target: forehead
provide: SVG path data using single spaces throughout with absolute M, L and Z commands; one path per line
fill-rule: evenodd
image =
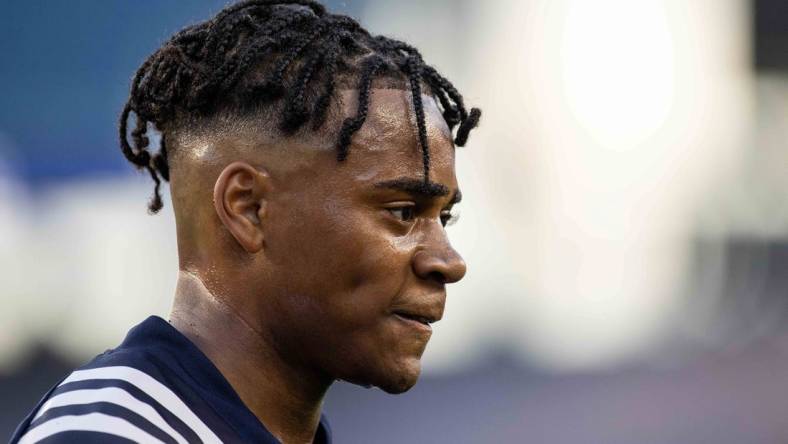
M 358 179 L 397 175 L 423 179 L 423 157 L 411 93 L 407 90 L 388 88 L 376 88 L 371 90 L 367 117 L 363 125 L 353 136 L 347 160 L 347 169 L 358 170 Z M 451 133 L 434 99 L 427 95 L 421 95 L 429 152 L 430 180 L 454 187 L 454 158 L 455 150 Z M 355 117 L 359 92 L 353 90 L 342 90 L 339 99 L 344 116 Z

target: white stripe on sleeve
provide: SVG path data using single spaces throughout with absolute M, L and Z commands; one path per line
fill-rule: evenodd
M 19 444 L 35 443 L 58 433 L 71 431 L 94 432 L 100 432 L 122 437 L 137 442 L 163 444 L 163 442 L 123 419 L 99 413 L 92 413 L 84 415 L 67 415 L 58 417 L 45 422 L 31 429 L 20 439 Z
M 135 386 L 150 396 L 171 412 L 193 430 L 198 437 L 205 443 L 221 443 L 221 441 L 189 408 L 178 396 L 167 387 L 149 375 L 137 369 L 126 366 L 111 366 L 75 371 L 64 380 L 60 385 L 78 381 L 115 379 L 125 381 Z
M 105 387 L 107 388 L 77 390 L 61 393 L 49 399 L 39 410 L 33 420 L 37 419 L 51 408 L 100 402 L 108 402 L 125 408 L 139 415 L 174 438 L 178 443 L 187 444 L 186 439 L 170 426 L 153 407 L 137 399 L 121 388 L 113 387 Z

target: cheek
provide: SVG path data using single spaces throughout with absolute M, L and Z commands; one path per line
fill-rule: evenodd
M 271 247 L 276 253 L 278 308 L 277 330 L 283 346 L 300 350 L 328 373 L 344 379 L 372 380 L 385 379 L 382 375 L 418 374 L 418 358 L 423 353 L 426 342 L 422 336 L 405 334 L 389 313 L 393 303 L 409 291 L 408 285 L 414 283 L 410 258 L 417 243 L 412 236 L 397 235 L 375 214 L 356 209 L 304 205 L 300 215 L 294 213 L 293 222 L 281 227 L 279 239 L 291 239 L 291 243 L 271 242 Z
M 358 329 L 371 326 L 387 313 L 392 303 L 403 291 L 409 279 L 410 265 L 410 249 L 398 244 L 378 226 L 368 223 L 355 223 L 351 230 L 331 238 L 337 241 L 337 245 L 327 242 L 318 248 L 325 248 L 321 255 L 331 256 L 327 260 L 322 274 L 329 283 L 323 282 L 326 291 L 323 296 L 336 318 L 345 320 L 347 329 Z
M 387 311 L 393 298 L 401 292 L 410 272 L 410 253 L 415 244 L 403 236 L 395 236 L 376 215 L 365 209 L 354 208 L 330 201 L 321 205 L 304 203 L 297 208 L 290 208 L 290 214 L 271 237 L 267 247 L 279 275 L 276 279 L 284 297 L 298 296 L 313 301 L 302 308 L 321 307 L 316 316 L 330 316 L 348 329 L 357 329 Z

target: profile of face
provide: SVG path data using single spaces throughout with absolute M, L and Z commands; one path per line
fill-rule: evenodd
M 415 384 L 421 369 L 420 359 L 432 333 L 430 323 L 440 320 L 444 311 L 447 284 L 460 280 L 467 270 L 464 261 L 451 246 L 444 227 L 459 196 L 455 167 L 455 151 L 450 131 L 432 97 L 422 95 L 430 154 L 430 186 L 424 186 L 424 166 L 410 94 L 401 89 L 373 89 L 367 120 L 354 136 L 347 160 L 337 163 L 335 151 L 321 153 L 307 164 L 291 170 L 280 178 L 274 174 L 262 224 L 265 264 L 264 282 L 251 275 L 248 283 L 263 292 L 272 305 L 259 308 L 279 352 L 297 366 L 307 367 L 329 378 L 376 386 L 390 393 L 404 392 Z M 354 104 L 353 91 L 344 91 L 344 103 Z

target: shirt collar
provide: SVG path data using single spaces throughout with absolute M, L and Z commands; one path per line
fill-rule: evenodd
M 174 371 L 187 374 L 194 382 L 193 388 L 203 400 L 210 404 L 219 415 L 248 442 L 278 442 L 259 420 L 246 406 L 230 384 L 208 357 L 190 340 L 165 320 L 157 316 L 151 316 L 130 330 L 121 347 L 158 346 L 168 355 L 167 364 L 176 367 Z M 323 414 L 320 421 L 314 443 L 331 444 L 331 430 Z

